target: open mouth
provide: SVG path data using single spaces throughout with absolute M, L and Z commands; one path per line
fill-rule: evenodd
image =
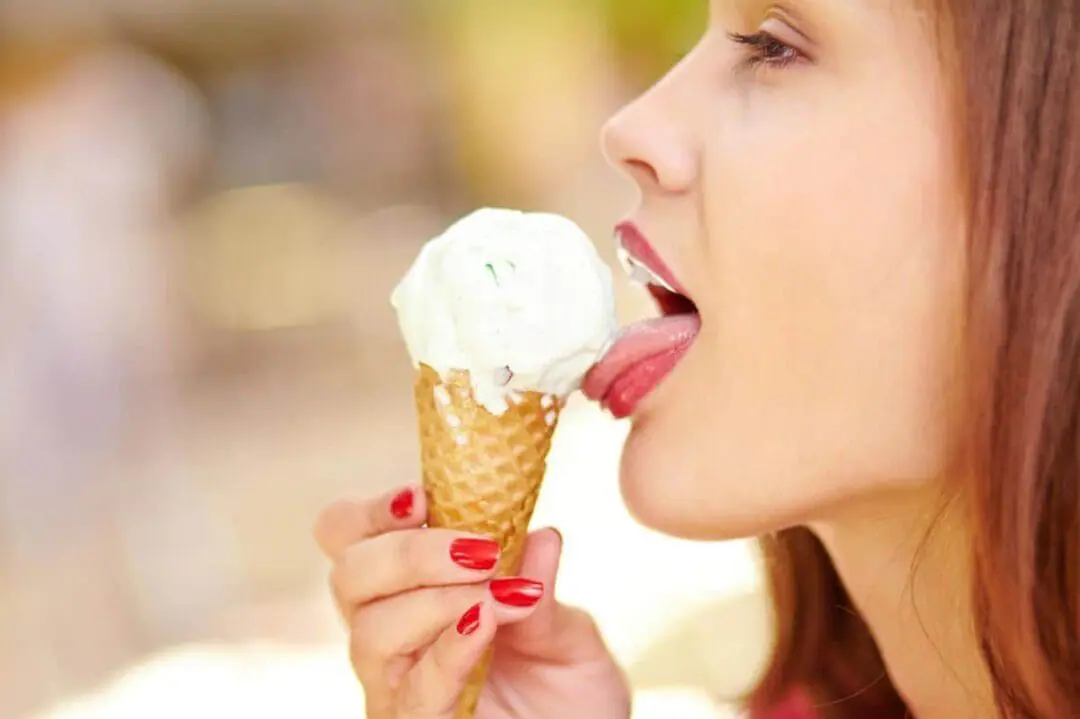
M 582 388 L 585 395 L 598 402 L 618 419 L 632 415 L 640 404 L 675 367 L 687 352 L 700 331 L 700 317 L 697 307 L 642 233 L 631 223 L 623 223 L 616 228 L 620 259 L 631 279 L 644 285 L 659 307 L 661 316 L 633 323 L 621 329 L 610 348 L 586 376 Z

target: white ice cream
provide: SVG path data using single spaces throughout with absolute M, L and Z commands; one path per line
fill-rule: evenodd
M 400 327 L 414 364 L 427 364 L 444 376 L 452 370 L 468 370 L 476 399 L 495 415 L 505 411 L 512 393 L 532 391 L 564 398 L 579 387 L 582 377 L 602 353 L 617 330 L 611 272 L 582 230 L 570 220 L 553 214 L 486 208 L 464 217 L 424 246 L 415 262 L 390 298 L 398 313 Z

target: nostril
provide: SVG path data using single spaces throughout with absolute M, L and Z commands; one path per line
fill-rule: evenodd
M 623 164 L 629 174 L 639 183 L 646 183 L 656 185 L 660 184 L 660 177 L 654 166 L 647 162 L 639 159 L 629 158 L 623 159 Z

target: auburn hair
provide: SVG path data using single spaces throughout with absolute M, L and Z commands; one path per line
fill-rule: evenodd
M 960 444 L 966 469 L 959 477 L 958 497 L 972 519 L 973 599 L 977 636 L 993 683 L 999 715 L 1005 719 L 1062 719 L 1080 716 L 1080 3 L 1076 0 L 996 0 L 983 2 L 945 1 L 942 46 L 958 72 L 955 83 L 969 217 L 966 380 L 969 384 Z M 903 702 L 884 676 L 883 662 L 822 544 L 807 530 L 795 527 L 763 541 L 778 628 L 771 662 L 752 697 L 754 705 L 778 702 L 796 687 L 810 691 L 828 719 L 907 716 Z

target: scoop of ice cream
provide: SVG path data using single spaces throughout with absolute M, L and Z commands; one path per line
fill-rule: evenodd
M 475 399 L 495 415 L 504 412 L 512 392 L 538 392 L 564 398 L 578 388 L 585 373 L 593 365 L 618 329 L 610 270 L 583 231 L 569 219 L 553 214 L 486 208 L 467 215 L 425 245 L 407 274 L 395 289 L 390 299 L 398 314 L 400 328 L 414 364 L 426 364 L 444 376 L 454 369 L 470 373 Z

